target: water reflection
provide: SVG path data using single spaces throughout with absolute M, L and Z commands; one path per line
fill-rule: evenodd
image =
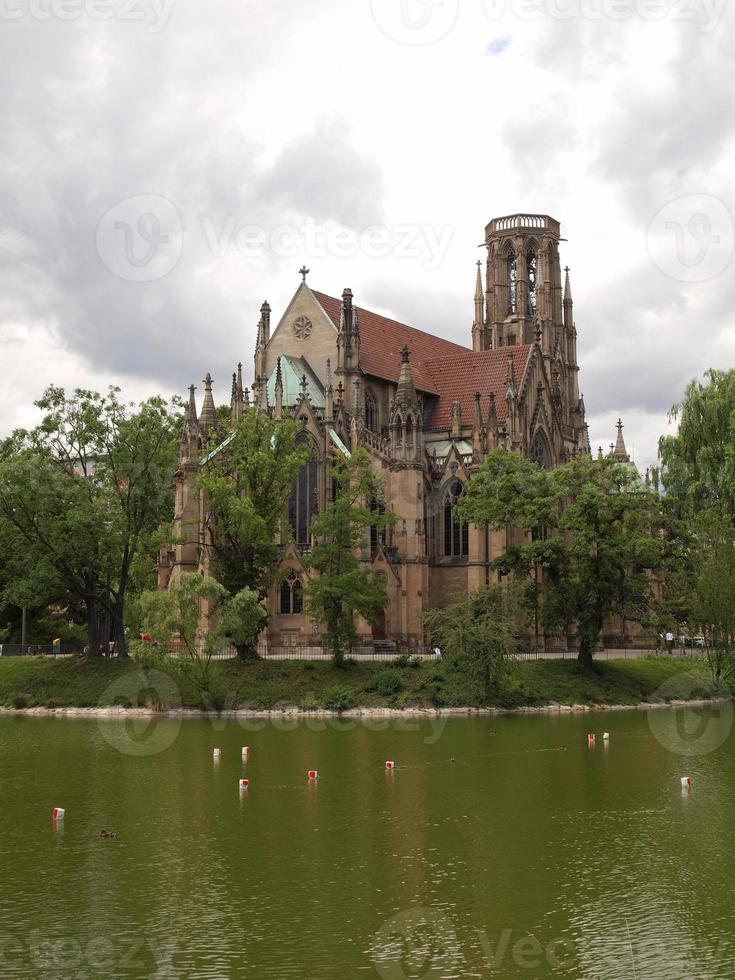
M 117 738 L 90 721 L 0 718 L 0 868 L 0 975 L 259 977 L 519 977 L 650 978 L 735 976 L 732 820 L 735 780 L 730 738 L 709 754 L 684 759 L 665 749 L 640 712 L 603 716 L 612 740 L 588 749 L 586 717 L 536 717 L 451 720 L 437 739 L 431 726 L 374 731 L 357 723 L 346 730 L 264 727 L 246 736 L 252 750 L 244 762 L 242 727 L 187 720 L 172 733 L 165 720 L 144 731 L 165 749 L 147 756 L 116 751 Z M 65 823 L 48 831 L 54 805 L 66 808 Z M 681 796 L 680 777 L 686 771 L 693 779 L 692 793 Z M 99 839 L 102 826 L 117 832 L 114 840 Z M 385 771 L 385 759 L 397 759 L 397 769 Z

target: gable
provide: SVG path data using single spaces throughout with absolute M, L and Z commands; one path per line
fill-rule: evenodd
M 278 357 L 289 358 L 294 364 L 302 357 L 311 368 L 317 379 L 323 384 L 327 376 L 326 361 L 330 358 L 333 371 L 336 365 L 337 352 L 336 343 L 337 332 L 331 319 L 307 285 L 301 283 L 272 333 L 266 349 L 266 376 L 271 376 L 276 368 Z

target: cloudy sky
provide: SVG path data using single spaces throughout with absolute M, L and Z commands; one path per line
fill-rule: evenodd
M 639 465 L 651 463 L 670 408 L 688 380 L 710 367 L 731 368 L 735 359 L 735 290 L 732 259 L 735 204 L 735 81 L 731 52 L 735 11 L 722 0 L 351 0 L 211 0 L 0 0 L 0 365 L 0 434 L 34 420 L 32 404 L 47 383 L 104 387 L 114 381 L 132 398 L 156 391 L 181 393 L 211 370 L 220 402 L 229 398 L 229 377 L 238 359 L 250 370 L 258 311 L 266 297 L 277 315 L 299 283 L 298 269 L 305 261 L 313 287 L 335 294 L 350 285 L 359 303 L 468 345 L 477 247 L 489 218 L 521 210 L 551 214 L 563 223 L 563 260 L 571 266 L 581 369 L 593 445 L 610 443 L 619 414 Z

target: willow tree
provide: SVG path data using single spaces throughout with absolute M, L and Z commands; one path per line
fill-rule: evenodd
M 500 448 L 487 457 L 478 473 L 469 482 L 467 493 L 458 506 L 462 519 L 496 530 L 517 529 L 504 553 L 495 560 L 494 567 L 521 580 L 535 567 L 544 572 L 540 599 L 542 624 L 549 630 L 576 628 L 579 640 L 579 664 L 589 669 L 607 617 L 614 615 L 645 622 L 654 605 L 651 573 L 659 568 L 663 559 L 660 499 L 642 483 L 635 469 L 609 458 L 581 456 L 551 471 L 540 469 L 531 461 Z
M 661 437 L 659 448 L 662 479 L 667 501 L 681 528 L 679 538 L 684 544 L 679 574 L 683 587 L 678 590 L 687 595 L 685 608 L 689 624 L 701 630 L 708 639 L 708 656 L 715 685 L 735 681 L 735 370 L 725 371 L 709 370 L 703 382 L 694 380 L 689 384 L 681 401 L 671 408 L 671 420 L 678 422 L 677 433 Z
M 735 528 L 735 370 L 723 371 L 711 370 L 706 373 L 706 383 L 694 380 L 689 384 L 681 401 L 671 408 L 670 419 L 679 423 L 677 433 L 663 436 L 659 443 L 662 482 L 668 497 L 679 502 L 683 512 L 692 515 L 711 505 L 717 506 L 722 514 L 727 515 Z

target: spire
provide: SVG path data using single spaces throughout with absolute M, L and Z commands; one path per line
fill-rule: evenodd
M 512 352 L 508 352 L 506 384 L 507 388 L 506 398 L 510 399 L 514 399 L 517 393 L 515 373 L 514 360 Z
M 475 396 L 475 426 L 478 430 L 482 428 L 483 424 L 481 401 L 481 395 L 479 391 L 476 391 Z
M 283 416 L 283 385 L 281 365 L 281 357 L 279 356 L 277 360 L 275 383 L 275 416 L 279 421 Z
M 456 440 L 461 438 L 461 427 L 462 423 L 461 414 L 461 406 L 459 402 L 455 401 L 452 406 L 452 430 L 451 434 L 452 438 Z
M 189 389 L 189 400 L 186 413 L 186 421 L 190 423 L 194 423 L 198 422 L 195 395 L 196 387 L 192 384 Z
M 489 429 L 493 429 L 497 427 L 497 419 L 496 408 L 495 393 L 491 391 L 489 397 L 489 405 L 487 423 Z
M 330 359 L 328 357 L 326 364 L 325 406 L 325 421 L 332 421 L 334 417 L 334 404 L 333 400 L 334 394 L 332 382 L 331 365 Z
M 565 269 L 565 282 L 563 300 L 563 320 L 564 326 L 568 339 L 571 339 L 574 328 L 573 317 L 573 304 L 570 281 L 570 271 L 568 265 Z M 576 356 L 572 359 L 576 362 Z
M 231 394 L 230 419 L 233 424 L 239 421 L 239 413 L 240 405 L 237 392 L 237 376 L 235 371 L 232 375 Z
M 243 363 L 239 362 L 237 367 L 236 390 L 238 397 L 241 402 L 244 400 L 244 395 L 242 373 L 242 364 Z
M 268 345 L 270 338 L 270 324 L 271 308 L 266 299 L 261 306 L 261 322 L 262 326 L 261 337 L 261 342 L 264 347 Z
M 204 380 L 205 388 L 205 392 L 200 419 L 201 428 L 206 432 L 212 427 L 216 426 L 217 421 L 217 417 L 212 390 L 213 380 L 209 371 Z
M 623 424 L 621 419 L 619 419 L 617 425 L 617 438 L 612 453 L 613 458 L 620 463 L 630 463 L 630 458 L 625 445 L 623 434 Z
M 396 403 L 416 402 L 417 398 L 416 392 L 410 365 L 410 354 L 408 346 L 404 344 L 401 353 L 401 366 L 395 399 Z
M 572 298 L 570 280 L 570 269 L 567 265 L 565 268 L 565 277 L 564 298 L 563 296 L 565 302 L 572 302 Z
M 196 457 L 196 445 L 199 433 L 195 395 L 196 388 L 192 384 L 189 389 L 189 400 L 185 411 L 181 435 L 179 454 L 179 461 L 182 462 Z
M 472 334 L 473 338 L 473 349 L 477 351 L 484 349 L 485 345 L 485 340 L 483 335 L 485 322 L 485 306 L 481 268 L 481 261 L 478 259 L 474 301 L 474 314 Z

